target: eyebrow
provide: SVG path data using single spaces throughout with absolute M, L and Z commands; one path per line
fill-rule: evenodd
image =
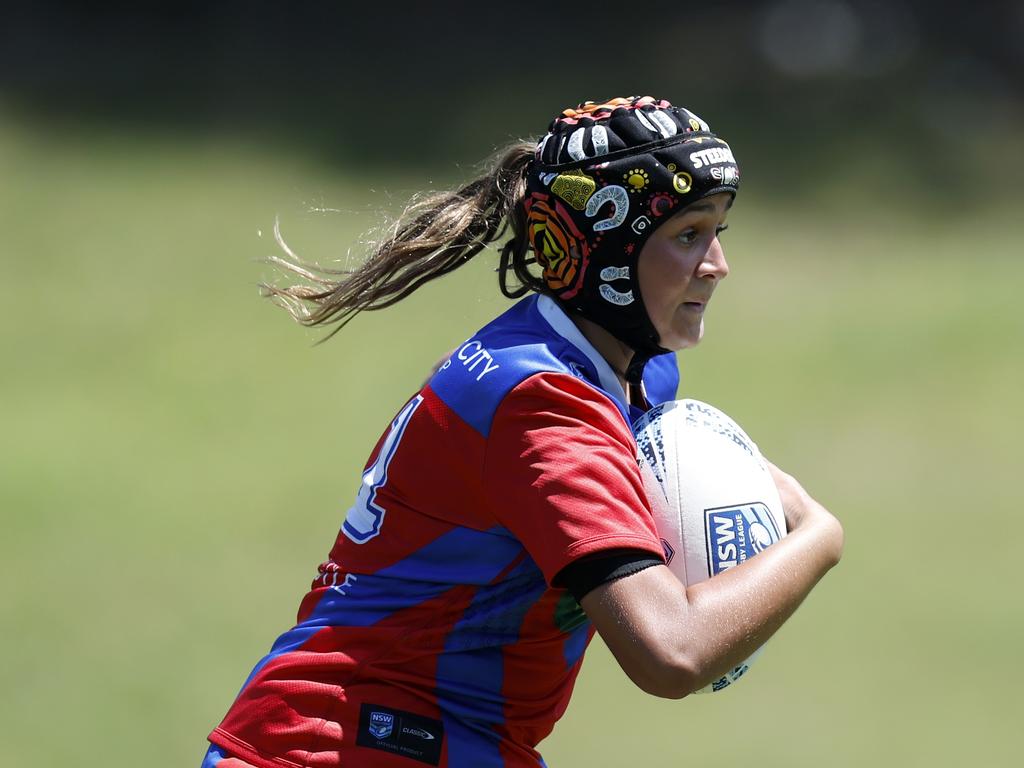
M 697 202 L 688 206 L 688 210 L 693 211 L 707 211 L 712 212 L 716 211 L 715 206 L 709 203 L 703 202 Z
M 706 212 L 717 213 L 717 207 L 711 203 L 698 201 L 685 208 L 687 212 L 697 211 Z M 727 211 L 731 208 L 735 198 L 734 197 L 730 197 L 725 206 L 725 210 Z

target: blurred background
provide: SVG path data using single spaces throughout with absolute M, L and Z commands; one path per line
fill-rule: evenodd
M 682 356 L 683 394 L 712 402 L 738 419 L 764 450 L 844 519 L 846 558 L 779 633 L 743 684 L 715 696 L 665 702 L 636 691 L 595 640 L 567 716 L 541 748 L 549 765 L 996 766 L 1017 764 L 1024 620 L 1016 562 L 1023 530 L 1013 476 L 1020 474 L 1024 325 L 1020 309 L 1024 152 L 1024 4 L 852 0 L 614 4 L 295 4 L 260 2 L 113 4 L 90 8 L 52 2 L 10 3 L 0 27 L 0 324 L 2 435 L 0 442 L 0 658 L 0 761 L 7 765 L 199 765 L 206 741 L 255 661 L 287 627 L 357 488 L 359 470 L 377 436 L 436 359 L 507 305 L 497 290 L 492 252 L 391 309 L 359 318 L 324 346 L 259 296 L 276 219 L 289 245 L 303 258 L 342 267 L 362 257 L 364 242 L 414 193 L 467 180 L 490 152 L 514 138 L 539 136 L 560 109 L 586 99 L 649 93 L 692 108 L 733 144 L 745 179 L 725 243 L 733 273 L 709 313 L 705 343 Z

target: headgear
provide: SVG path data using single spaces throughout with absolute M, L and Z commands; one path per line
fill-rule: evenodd
M 635 351 L 633 370 L 654 355 L 666 352 L 648 315 L 639 288 L 636 263 L 646 237 L 675 213 L 697 200 L 719 192 L 736 193 L 740 174 L 729 144 L 715 136 L 704 121 L 687 110 L 650 97 L 615 98 L 604 103 L 585 102 L 575 109 L 565 109 L 539 143 L 528 174 L 525 204 L 529 238 L 548 290 L 567 308 L 600 325 Z

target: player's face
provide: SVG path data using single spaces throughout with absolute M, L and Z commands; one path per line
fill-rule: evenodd
M 693 203 L 655 230 L 644 244 L 638 260 L 639 286 L 649 316 L 660 337 L 660 346 L 673 351 L 695 346 L 703 335 L 703 315 L 712 294 L 720 281 L 730 273 L 719 240 L 733 196 L 727 193 L 719 193 Z

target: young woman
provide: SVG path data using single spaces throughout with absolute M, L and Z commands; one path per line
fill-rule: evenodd
M 204 768 L 324 766 L 543 766 L 535 747 L 565 710 L 587 644 L 597 630 L 633 683 L 659 697 L 682 698 L 743 661 L 780 626 L 842 553 L 842 527 L 792 477 L 773 468 L 791 534 L 750 561 L 687 589 L 668 570 L 642 488 L 630 422 L 652 404 L 675 398 L 678 376 L 673 353 L 701 340 L 704 310 L 728 269 L 719 239 L 738 186 L 739 172 L 730 147 L 690 111 L 647 97 L 586 104 L 562 112 L 539 143 L 512 145 L 485 176 L 416 206 L 362 267 L 337 282 L 285 261 L 320 287 L 268 288 L 305 324 L 344 323 L 357 312 L 392 305 L 425 282 L 455 269 L 511 228 L 511 237 L 500 250 L 500 285 L 505 296 L 524 298 L 457 348 L 398 413 L 368 458 L 360 490 L 291 628 L 257 665 L 221 724 L 212 733 Z

